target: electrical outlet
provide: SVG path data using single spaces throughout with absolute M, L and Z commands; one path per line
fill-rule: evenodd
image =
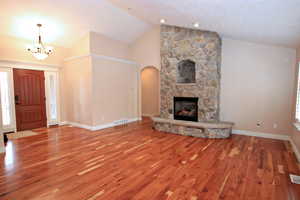
M 257 127 L 261 127 L 262 125 L 262 123 L 261 122 L 257 122 L 256 125 Z
M 276 123 L 275 124 L 274 122 L 273 127 L 275 130 L 278 126 L 278 124 Z

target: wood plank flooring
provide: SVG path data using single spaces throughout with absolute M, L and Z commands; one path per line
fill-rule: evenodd
M 127 126 L 112 128 L 94 132 L 83 129 L 66 126 L 35 130 L 48 133 L 10 141 L 7 145 L 6 154 L 0 155 L 0 199 L 15 200 L 24 199 L 43 200 L 101 200 L 214 200 L 218 199 L 235 200 L 247 199 L 252 200 L 295 200 L 300 199 L 300 185 L 290 184 L 289 173 L 300 174 L 299 167 L 288 143 L 283 141 L 235 135 L 228 139 L 203 139 L 158 132 L 151 129 L 151 122 L 148 118 L 141 122 L 133 123 Z

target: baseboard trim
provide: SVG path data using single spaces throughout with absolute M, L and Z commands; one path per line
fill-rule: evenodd
M 273 134 L 271 133 L 256 132 L 244 130 L 238 130 L 234 129 L 233 131 L 232 129 L 232 134 L 240 135 L 251 136 L 266 138 L 281 140 L 290 141 L 290 137 L 286 135 Z
M 289 140 L 291 144 L 293 150 L 295 154 L 299 164 L 300 162 L 300 152 L 296 145 L 293 141 L 291 137 L 290 140 Z
M 69 125 L 81 128 L 87 129 L 93 131 L 101 130 L 106 128 L 110 128 L 113 127 L 118 126 L 118 125 L 112 122 L 112 123 L 103 124 L 101 125 L 93 126 L 82 124 L 75 122 L 64 121 L 59 123 L 60 125 L 64 125 L 69 124 Z M 130 118 L 132 119 L 127 119 L 127 123 L 130 123 L 141 120 L 141 118 Z

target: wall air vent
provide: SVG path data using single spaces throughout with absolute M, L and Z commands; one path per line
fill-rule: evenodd
M 128 123 L 128 119 L 120 119 L 122 120 L 118 120 L 113 122 L 115 126 L 116 125 L 124 125 Z

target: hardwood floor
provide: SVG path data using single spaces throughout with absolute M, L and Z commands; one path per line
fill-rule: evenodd
M 1 155 L 0 182 L 0 199 L 16 200 L 25 199 L 44 200 L 42 199 L 91 200 L 101 199 L 110 200 L 156 200 L 161 199 L 176 200 L 207 200 L 224 199 L 237 200 L 246 199 L 261 200 L 267 199 L 290 200 L 300 199 L 300 185 L 290 184 L 289 173 L 300 174 L 296 161 L 288 142 L 283 141 L 235 135 L 228 139 L 203 139 L 157 132 L 151 129 L 151 120 L 146 120 L 126 126 L 92 132 L 87 130 L 66 126 L 35 130 L 44 134 L 8 141 L 6 154 Z

